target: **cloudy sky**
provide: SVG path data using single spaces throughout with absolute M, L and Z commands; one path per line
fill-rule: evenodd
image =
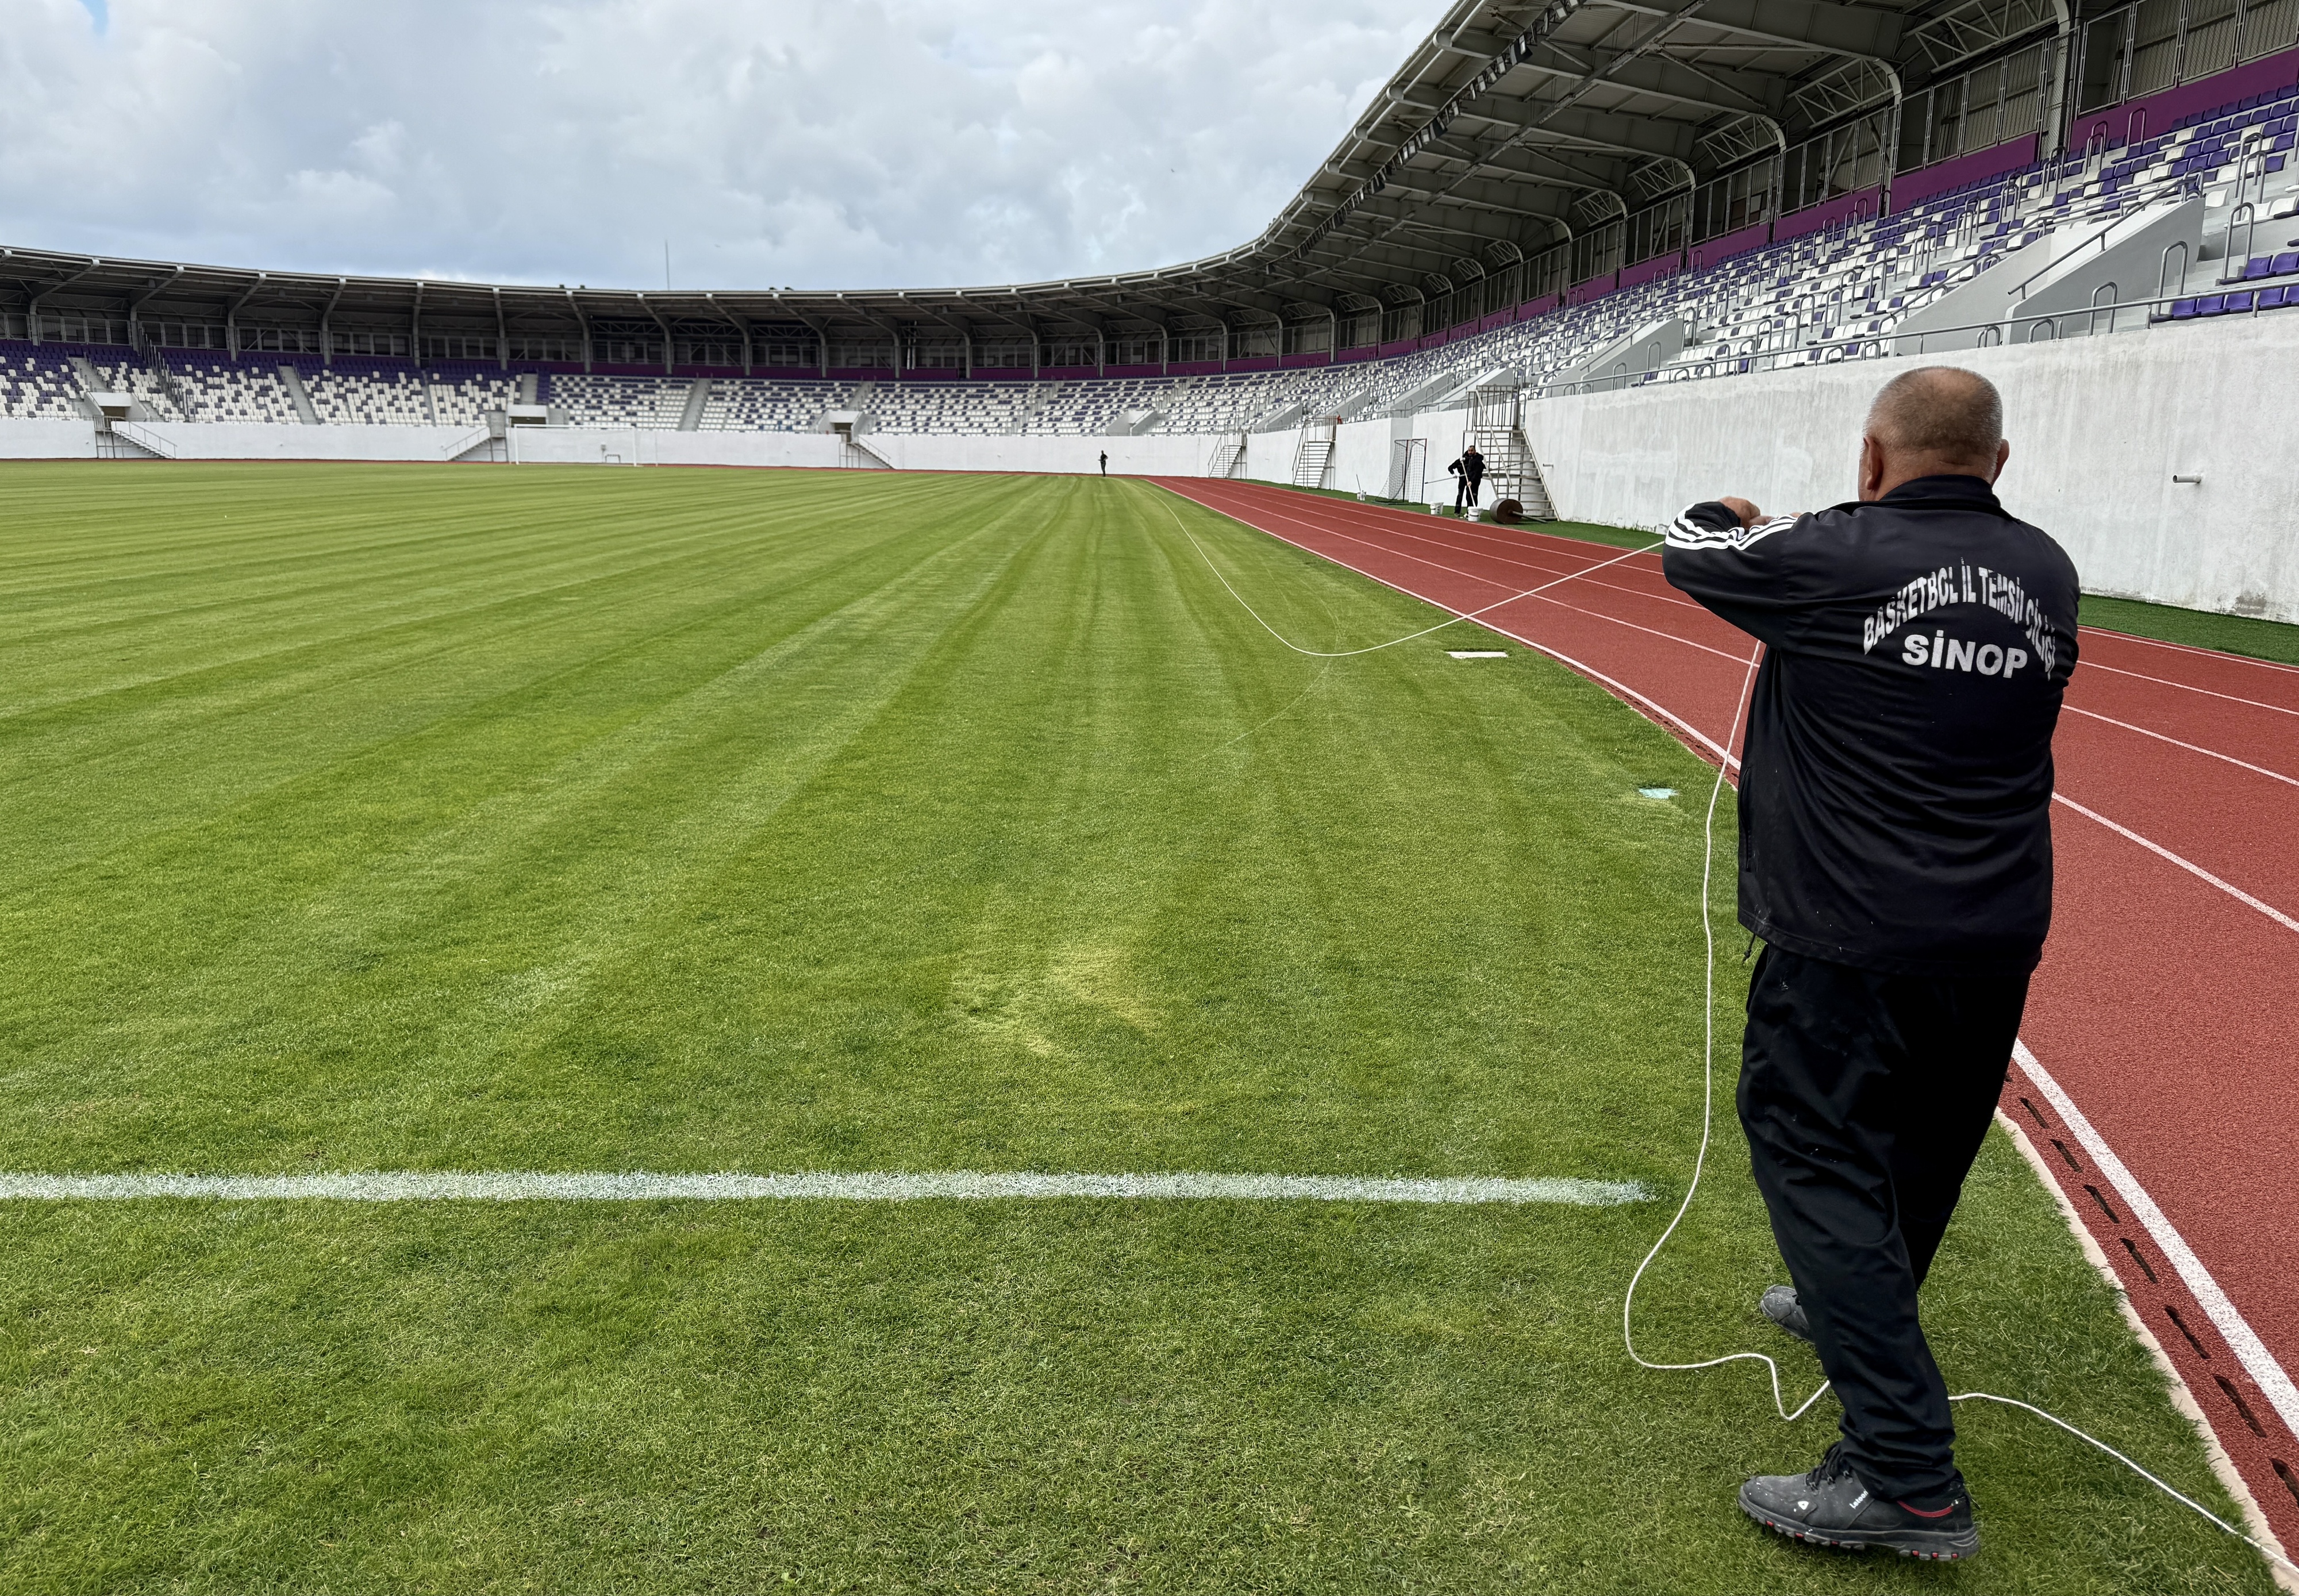
M 279 269 L 644 287 L 662 284 L 665 240 L 677 286 L 921 287 L 1028 280 L 1173 263 L 1247 241 L 1291 196 L 1444 7 L 1432 0 L 10 0 L 0 36 L 0 244 Z

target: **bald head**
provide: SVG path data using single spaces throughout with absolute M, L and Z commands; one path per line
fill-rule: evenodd
M 1905 371 L 1888 384 L 1874 399 L 1863 429 L 1860 484 L 1862 499 L 1877 499 L 1905 481 L 1930 475 L 1973 475 L 1993 483 L 2009 453 L 2003 437 L 2003 402 L 1994 385 L 1976 373 L 1951 367 L 1926 367 Z

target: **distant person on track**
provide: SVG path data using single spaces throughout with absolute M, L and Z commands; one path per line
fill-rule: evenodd
M 1753 503 L 1731 497 L 1690 506 L 1666 534 L 1666 579 L 1765 645 L 1747 717 L 1739 801 L 1739 921 L 1766 944 L 1753 973 L 1737 1102 L 1758 1183 L 1794 1286 L 1767 1289 L 1759 1309 L 1786 1332 L 1812 1342 L 1842 1405 L 1841 1436 L 1810 1474 L 1749 1478 L 1739 1505 L 1769 1528 L 1807 1541 L 1932 1559 L 1969 1558 L 1979 1547 L 1971 1500 L 1955 1461 L 1948 1392 L 1920 1326 L 1917 1297 L 1995 1109 L 2050 918 L 2052 735 L 2076 656 L 2078 574 L 2054 540 L 2003 510 L 1992 488 L 2008 457 L 1997 390 L 1976 373 L 1936 366 L 1904 372 L 1876 396 L 1860 445 L 1858 500 L 1815 513 L 1765 519 Z
M 1106 450 L 1100 453 L 1100 464 L 1101 476 L 1107 477 L 1108 471 L 1108 456 Z
M 1477 505 L 1486 464 L 1481 453 L 1473 445 L 1464 450 L 1463 454 L 1446 469 L 1457 478 L 1456 509 L 1457 517 L 1467 506 Z

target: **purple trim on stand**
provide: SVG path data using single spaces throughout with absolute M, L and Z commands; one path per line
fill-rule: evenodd
M 1683 267 L 1683 257 L 1681 252 L 1672 252 L 1624 269 L 1618 275 L 1619 287 L 1625 288 L 1638 286 L 1676 274 Z
M 2299 49 L 2292 49 L 2153 95 L 2084 113 L 2071 126 L 2071 152 L 2081 152 L 2098 129 L 2104 129 L 2110 147 L 2119 147 L 2166 132 L 2199 113 L 2226 108 L 2239 100 L 2289 89 L 2299 83 Z
M 1564 296 L 1565 303 L 1575 306 L 1590 303 L 1615 290 L 1619 286 L 1620 274 L 1617 270 L 1572 286 L 1565 290 Z
M 1773 242 L 1782 242 L 1857 218 L 1871 218 L 1875 216 L 1880 189 L 1872 187 L 1849 193 L 1779 219 L 1773 225 Z
M 1282 365 L 1283 369 L 1291 370 L 1320 367 L 1333 363 L 1329 354 L 1323 353 L 1299 353 L 1282 357 Z
M 1559 307 L 1562 302 L 1563 295 L 1553 293 L 1523 303 L 1516 308 L 1516 320 L 1524 320 L 1547 313 Z
M 1697 271 L 1767 245 L 1772 241 L 1772 223 L 1767 221 L 1718 237 L 1694 246 L 1690 252 L 1691 269 Z
M 2037 160 L 2039 135 L 2031 135 L 1944 161 L 1895 177 L 1892 192 L 1892 210 L 1896 215 L 1932 196 L 2030 165 Z
M 1378 345 L 1376 353 L 1378 358 L 1390 358 L 1415 352 L 1421 346 L 1418 338 L 1407 337 Z
M 1282 357 L 1277 356 L 1235 357 L 1227 362 L 1224 370 L 1233 372 L 1257 372 L 1280 369 Z
M 1105 368 L 1104 375 L 1109 378 L 1129 378 L 1157 377 L 1164 374 L 1164 369 L 1155 362 L 1144 364 L 1111 365 Z
M 1175 362 L 1169 364 L 1166 370 L 1169 375 L 1193 375 L 1217 374 L 1224 369 L 1222 362 Z
M 1076 366 L 1062 367 L 1046 366 L 1041 368 L 1039 374 L 1042 380 L 1072 380 L 1097 378 L 1101 374 L 1095 366 Z

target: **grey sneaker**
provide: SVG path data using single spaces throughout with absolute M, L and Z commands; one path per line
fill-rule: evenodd
M 1783 1331 L 1809 1344 L 1813 1339 L 1807 1317 L 1799 1301 L 1797 1291 L 1791 1286 L 1775 1285 L 1767 1288 L 1760 1298 L 1760 1311 Z
M 1876 1498 L 1858 1479 L 1842 1456 L 1840 1442 L 1830 1447 L 1818 1467 L 1805 1475 L 1752 1477 L 1744 1484 L 1738 1497 L 1742 1509 L 1766 1527 L 1792 1538 L 1855 1551 L 1880 1547 L 1905 1557 L 1927 1560 L 1962 1560 L 1976 1555 L 1979 1538 L 1969 1499 L 1960 1482 L 1953 1492 L 1925 1505 Z

